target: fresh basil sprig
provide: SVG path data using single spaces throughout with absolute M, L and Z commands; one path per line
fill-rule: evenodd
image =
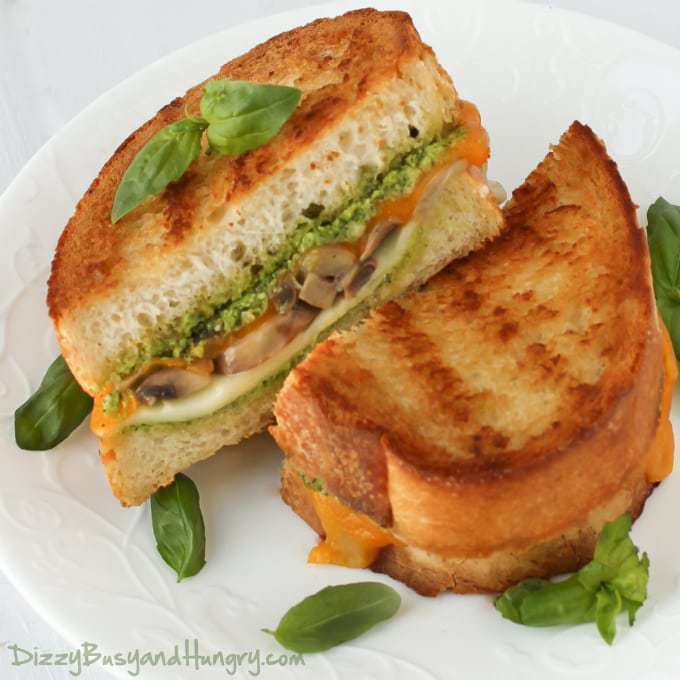
M 536 627 L 595 622 L 603 639 L 611 646 L 616 633 L 615 617 L 622 611 L 628 612 L 629 625 L 633 625 L 636 613 L 646 599 L 649 570 L 649 560 L 645 552 L 640 558 L 638 551 L 629 536 L 632 520 L 630 514 L 625 513 L 616 520 L 605 524 L 596 546 L 593 560 L 563 582 L 553 582 L 541 579 L 528 579 L 508 589 L 496 599 L 495 606 L 504 617 L 516 623 Z
M 650 207 L 647 214 L 648 222 L 647 235 L 651 260 L 652 277 L 657 305 L 672 341 L 676 357 L 680 356 L 680 206 L 675 206 L 660 197 Z
M 74 378 L 61 354 L 49 367 L 37 391 L 15 411 L 15 441 L 21 449 L 33 451 L 44 451 L 55 447 L 69 435 L 85 418 L 91 410 L 93 402 L 92 398 L 84 392 Z
M 301 96 L 301 91 L 291 87 L 275 85 L 258 85 L 245 81 L 212 80 L 205 85 L 200 107 L 202 116 L 208 121 L 207 136 L 211 149 L 221 154 L 238 155 L 263 145 L 275 136 L 297 107 Z
M 288 649 L 301 653 L 320 652 L 357 637 L 379 623 L 392 617 L 400 607 L 401 600 L 399 594 L 389 586 L 376 582 L 359 582 L 337 586 L 329 586 L 306 598 L 288 610 L 279 623 L 275 631 L 263 628 L 263 631 L 273 635 L 280 644 Z
M 155 492 L 151 498 L 151 511 L 153 531 L 158 551 L 163 559 L 177 574 L 177 581 L 197 574 L 205 564 L 205 547 L 206 543 L 204 522 L 200 507 L 199 492 L 193 481 L 183 474 L 177 474 L 173 483 Z
M 202 133 L 206 130 L 210 151 L 221 154 L 238 155 L 263 145 L 275 136 L 299 104 L 302 91 L 292 87 L 221 79 L 209 81 L 204 87 L 200 106 L 202 117 L 186 118 L 170 124 L 155 134 L 138 153 L 126 171 L 116 192 L 110 219 L 115 223 L 139 205 L 147 197 L 158 194 L 170 183 L 180 178 L 200 153 Z
M 163 128 L 148 141 L 136 156 L 126 171 L 116 192 L 111 215 L 111 222 L 116 222 L 140 204 L 146 197 L 157 194 L 171 182 L 180 178 L 192 162 L 198 157 L 201 147 L 201 134 L 207 126 L 206 121 L 194 118 L 187 118 L 175 122 Z

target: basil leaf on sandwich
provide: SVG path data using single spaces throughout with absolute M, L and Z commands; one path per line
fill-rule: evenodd
M 263 628 L 263 631 L 273 635 L 280 644 L 286 648 L 299 653 L 320 652 L 355 638 L 381 622 L 390 618 L 398 611 L 402 600 L 399 595 L 392 587 L 376 582 L 359 582 L 337 586 L 329 586 L 306 598 L 289 610 L 280 621 L 275 631 Z
M 297 107 L 301 97 L 301 90 L 292 87 L 252 83 L 246 81 L 212 80 L 206 84 L 200 106 L 202 116 L 208 121 L 207 136 L 211 150 L 223 154 L 236 155 L 244 153 L 263 145 L 273 138 Z
M 637 611 L 643 604 L 647 596 L 647 587 L 649 572 L 649 560 L 645 552 L 641 557 L 629 534 L 632 522 L 630 514 L 626 512 L 616 520 L 605 524 L 596 546 L 593 560 L 567 579 L 559 582 L 553 582 L 542 579 L 528 579 L 510 588 L 495 600 L 496 609 L 506 618 L 518 624 L 540 627 L 595 622 L 603 639 L 611 645 L 616 634 L 616 616 L 622 612 L 627 612 L 629 625 L 633 625 Z
M 37 391 L 15 411 L 15 439 L 18 446 L 24 450 L 39 451 L 52 449 L 69 436 L 72 431 L 81 423 L 92 409 L 93 400 L 80 387 L 71 373 L 61 354 L 49 367 Z
M 115 223 L 138 206 L 148 197 L 158 194 L 170 183 L 182 177 L 190 165 L 200 155 L 202 134 L 207 128 L 207 136 L 211 151 L 222 154 L 239 155 L 263 145 L 275 135 L 292 114 L 301 99 L 301 91 L 292 87 L 258 84 L 245 81 L 211 80 L 204 87 L 200 107 L 203 118 L 186 118 L 170 124 L 159 131 L 146 143 L 128 167 L 116 192 L 110 222 Z
M 647 214 L 648 219 L 647 236 L 650 254 L 653 283 L 657 306 L 672 340 L 676 356 L 680 356 L 680 206 L 673 205 L 660 196 L 650 207 Z
M 198 489 L 190 478 L 180 473 L 176 475 L 174 481 L 169 485 L 155 492 L 151 498 L 151 511 L 153 531 L 158 551 L 163 559 L 176 573 L 178 582 L 199 572 L 205 564 L 205 528 L 201 509 Z
M 199 119 L 187 118 L 168 125 L 155 134 L 144 146 L 134 159 L 126 171 L 116 193 L 110 220 L 115 223 L 135 208 L 146 198 L 160 192 L 171 182 L 180 178 L 200 153 L 202 132 L 207 127 L 207 123 Z

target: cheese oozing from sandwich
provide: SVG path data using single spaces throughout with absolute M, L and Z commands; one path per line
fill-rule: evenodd
M 678 376 L 677 364 L 673 347 L 669 334 L 663 322 L 659 319 L 662 337 L 664 369 L 664 381 L 660 412 L 660 420 L 647 457 L 646 476 L 648 481 L 652 483 L 659 482 L 669 476 L 673 469 L 674 451 L 674 439 L 672 425 L 670 419 L 670 412 L 673 393 Z

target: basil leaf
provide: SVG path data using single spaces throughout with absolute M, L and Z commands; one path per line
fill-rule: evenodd
M 189 166 L 199 155 L 201 147 L 201 136 L 208 122 L 195 118 L 186 118 L 170 124 L 155 134 L 138 153 L 126 171 L 116 192 L 110 219 L 115 223 L 139 205 L 145 198 L 159 193 L 171 182 L 180 178 Z
M 657 305 L 672 341 L 676 357 L 680 356 L 680 206 L 674 206 L 661 197 L 650 207 L 647 214 L 648 221 L 647 236 L 651 260 L 652 277 Z
M 532 593 L 542 590 L 549 582 L 543 579 L 531 578 L 523 581 L 509 588 L 502 594 L 496 598 L 495 605 L 496 609 L 507 619 L 519 624 L 522 624 L 522 616 L 520 612 L 522 604 L 527 597 Z
M 629 532 L 632 525 L 632 519 L 629 513 L 625 513 L 614 521 L 604 525 L 595 548 L 593 561 L 579 571 L 579 579 L 584 586 L 593 592 L 604 582 L 616 578 L 624 562 L 631 557 L 637 562 L 637 549 L 629 537 Z
M 92 398 L 83 391 L 75 380 L 61 354 L 49 367 L 37 391 L 15 411 L 15 441 L 21 449 L 33 451 L 43 451 L 53 448 L 66 438 L 85 418 L 91 410 L 93 402 Z
M 649 573 L 649 560 L 646 554 L 639 556 L 638 549 L 631 540 L 629 534 L 632 522 L 630 514 L 626 513 L 614 521 L 605 524 L 595 548 L 593 560 L 567 579 L 559 582 L 553 582 L 541 579 L 528 579 L 510 588 L 496 598 L 495 606 L 502 615 L 515 623 L 532 626 L 546 626 L 595 622 L 602 637 L 608 644 L 612 644 L 616 631 L 615 617 L 622 611 L 628 611 L 629 625 L 633 625 L 636 613 L 647 597 L 647 585 Z
M 612 583 L 622 595 L 624 605 L 629 615 L 629 624 L 632 626 L 635 620 L 637 611 L 643 604 L 647 596 L 647 585 L 649 577 L 649 568 L 650 564 L 648 556 L 645 552 L 639 560 L 636 555 L 628 560 L 623 564 L 619 573 L 613 580 Z
M 157 491 L 151 498 L 151 511 L 153 531 L 158 551 L 163 559 L 177 574 L 177 581 L 197 574 L 205 564 L 205 528 L 200 506 L 198 489 L 192 480 L 183 474 L 177 474 L 173 483 Z
M 524 625 L 539 627 L 563 624 L 574 624 L 592 620 L 595 602 L 594 594 L 588 591 L 573 576 L 568 579 L 555 583 L 546 580 L 529 579 L 509 589 L 496 601 L 496 608 L 507 618 Z M 506 610 L 513 616 L 505 616 Z M 507 605 L 512 604 L 512 609 Z
M 297 107 L 301 97 L 301 91 L 296 88 L 278 85 L 260 84 L 244 81 L 219 80 L 210 80 L 205 86 L 200 106 L 201 114 L 209 122 L 207 136 L 211 149 L 221 154 L 238 155 L 263 145 L 275 136 Z
M 616 627 L 615 618 L 622 608 L 622 599 L 617 589 L 610 584 L 605 583 L 596 593 L 596 600 L 595 619 L 598 630 L 605 641 L 610 645 L 612 644 L 616 633 Z
M 357 637 L 380 622 L 392 617 L 400 607 L 401 600 L 399 594 L 389 586 L 375 582 L 361 582 L 343 585 L 327 587 L 306 598 L 289 610 L 280 621 L 276 631 L 264 630 L 274 635 L 277 641 L 286 648 L 299 653 L 320 652 Z

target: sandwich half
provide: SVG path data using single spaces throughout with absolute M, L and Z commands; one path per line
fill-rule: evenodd
M 677 371 L 672 348 L 655 309 L 645 235 L 636 222 L 635 207 L 613 161 L 589 128 L 575 122 L 505 207 L 507 230 L 487 247 L 448 267 L 418 291 L 378 308 L 359 327 L 330 337 L 290 374 L 276 402 L 273 435 L 286 454 L 282 470 L 282 498 L 325 539 L 310 552 L 309 561 L 372 568 L 395 577 L 423 593 L 500 591 L 526 577 L 545 577 L 577 569 L 590 560 L 602 525 L 627 511 L 637 518 L 652 489 L 672 468 L 673 436 L 668 416 Z
M 453 258 L 463 256 L 498 234 L 504 221 L 485 179 L 488 139 L 474 106 L 459 99 L 450 79 L 405 13 L 358 10 L 334 19 L 325 19 L 277 36 L 222 67 L 216 78 L 294 86 L 303 92 L 299 106 L 271 142 L 238 157 L 201 153 L 183 177 L 112 225 L 110 215 L 116 189 L 136 153 L 162 127 L 198 110 L 202 83 L 169 104 L 121 144 L 80 201 L 59 242 L 49 283 L 48 302 L 64 357 L 80 385 L 95 398 L 91 427 L 101 440 L 101 457 L 113 492 L 126 506 L 140 503 L 182 469 L 264 428 L 270 422 L 273 399 L 288 371 L 332 328 L 347 326 L 372 307 L 424 282 Z

